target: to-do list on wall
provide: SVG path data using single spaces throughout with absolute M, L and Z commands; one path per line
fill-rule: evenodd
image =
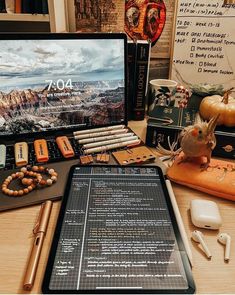
M 222 84 L 226 89 L 235 85 L 235 4 L 230 4 L 224 5 L 223 0 L 212 0 L 208 1 L 202 0 L 195 0 L 191 1 L 185 0 L 178 0 L 175 28 L 173 56 L 172 61 L 173 61 L 171 74 L 171 78 L 188 87 L 194 84 L 206 83 L 211 84 Z

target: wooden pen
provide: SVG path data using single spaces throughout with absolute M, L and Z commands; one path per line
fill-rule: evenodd
M 33 286 L 35 278 L 39 260 L 41 251 L 46 233 L 49 220 L 52 207 L 52 201 L 46 201 L 46 202 L 42 204 L 38 219 L 36 224 L 33 230 L 33 232 L 35 236 L 33 245 L 30 257 L 28 263 L 25 275 L 24 280 L 23 286 L 24 290 L 31 290 Z

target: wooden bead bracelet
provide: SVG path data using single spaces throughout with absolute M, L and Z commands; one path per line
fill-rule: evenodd
M 21 168 L 20 172 L 13 173 L 5 179 L 2 185 L 2 192 L 7 195 L 12 196 L 16 196 L 14 197 L 21 196 L 27 194 L 37 187 L 41 187 L 50 186 L 57 181 L 58 173 L 53 169 L 46 168 L 42 166 L 29 166 Z M 26 187 L 19 190 L 13 190 L 8 188 L 10 184 L 13 180 L 17 179 L 21 179 L 21 183 L 26 186 Z M 43 179 L 42 174 L 47 174 L 50 178 L 46 179 L 46 180 Z

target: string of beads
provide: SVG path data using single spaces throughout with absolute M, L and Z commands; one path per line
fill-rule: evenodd
M 58 174 L 54 169 L 50 169 L 46 167 L 40 166 L 29 166 L 21 168 L 20 172 L 13 173 L 6 178 L 3 183 L 1 189 L 2 187 L 2 192 L 7 195 L 16 197 L 25 195 L 27 194 L 38 187 L 41 187 L 50 186 L 57 181 Z M 14 190 L 9 188 L 10 185 L 12 181 L 17 180 L 15 179 L 20 179 L 22 184 L 22 185 L 27 186 L 19 190 Z M 47 179 L 43 179 L 42 173 L 50 177 Z

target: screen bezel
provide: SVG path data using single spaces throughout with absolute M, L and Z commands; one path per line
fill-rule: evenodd
M 39 40 L 82 40 L 86 39 L 90 40 L 101 39 L 119 39 L 124 41 L 124 105 L 125 109 L 124 114 L 124 121 L 114 123 L 91 126 L 87 127 L 88 126 L 74 127 L 68 128 L 64 127 L 52 130 L 43 131 L 37 132 L 31 132 L 20 134 L 12 134 L 14 133 L 8 134 L 0 135 L 0 140 L 13 140 L 17 135 L 17 139 L 26 138 L 38 138 L 42 136 L 58 135 L 63 134 L 68 134 L 74 131 L 89 128 L 89 129 L 108 126 L 115 125 L 124 124 L 127 126 L 128 122 L 127 115 L 127 57 L 127 37 L 125 33 L 26 33 L 22 34 L 10 33 L 0 33 L 0 42 L 4 40 Z
M 49 287 L 55 259 L 56 254 L 59 241 L 65 213 L 66 213 L 66 206 L 70 192 L 71 184 L 75 169 L 78 167 L 85 167 L 81 165 L 75 165 L 71 167 L 71 168 L 69 173 L 63 198 L 59 214 L 49 255 L 42 285 L 42 292 L 45 294 L 92 294 L 107 294 L 111 293 L 116 294 L 128 294 L 126 293 L 135 294 L 193 294 L 195 291 L 195 286 L 193 278 L 190 264 L 180 233 L 174 211 L 166 185 L 163 173 L 160 167 L 156 166 L 146 166 L 146 168 L 152 168 L 156 169 L 159 175 L 164 195 L 165 196 L 168 209 L 171 219 L 173 228 L 177 241 L 179 249 L 188 284 L 188 289 L 173 290 L 171 289 L 160 290 L 152 289 L 141 290 L 135 289 L 122 289 L 117 289 L 85 290 L 51 290 Z M 120 167 L 117 165 L 99 165 L 99 167 Z M 130 167 L 145 168 L 145 166 L 132 166 Z M 96 167 L 98 166 L 92 165 L 87 166 L 90 167 Z M 127 166 L 122 168 L 128 168 Z

